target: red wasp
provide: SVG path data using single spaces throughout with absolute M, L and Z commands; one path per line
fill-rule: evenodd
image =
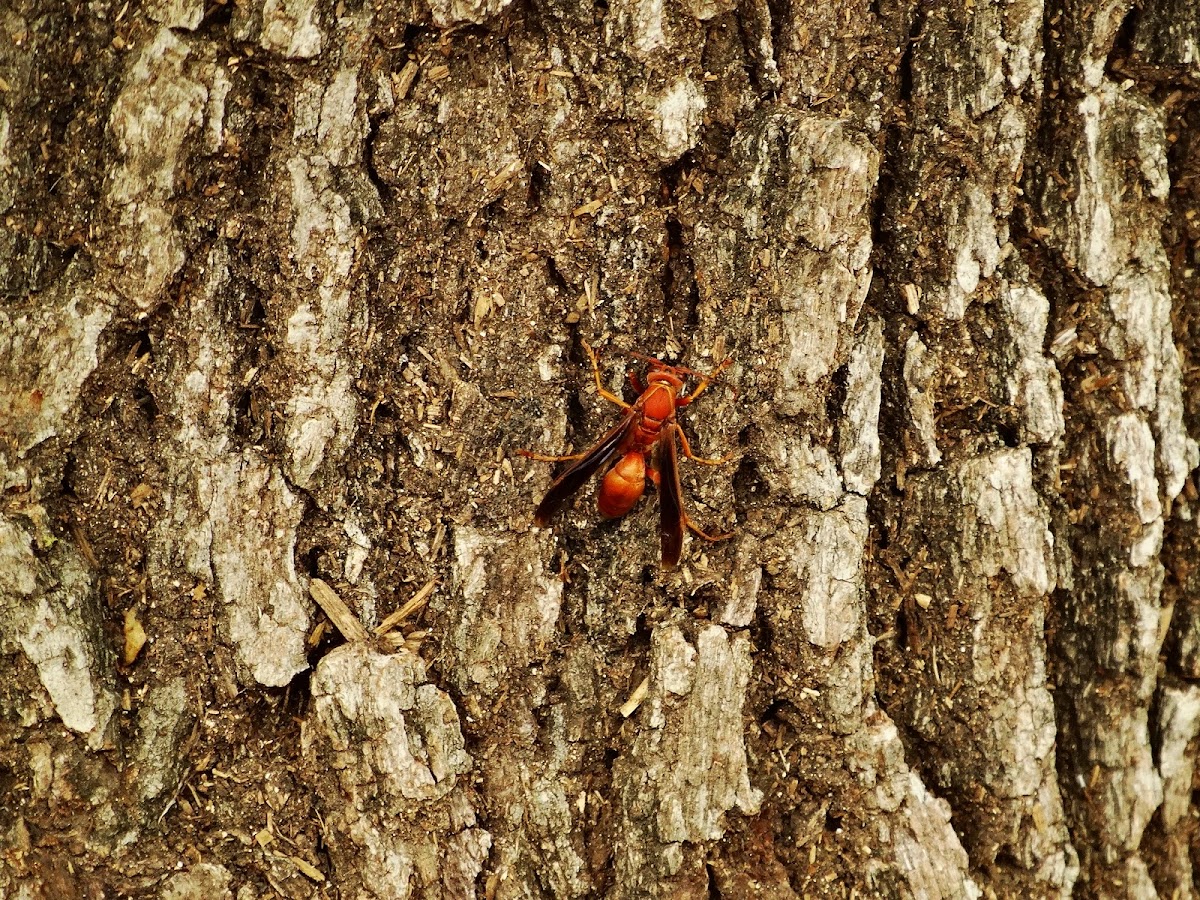
M 534 522 L 543 528 L 582 484 L 613 459 L 617 460 L 604 476 L 597 498 L 600 514 L 612 518 L 621 517 L 633 507 L 644 493 L 647 475 L 660 492 L 660 533 L 663 567 L 676 566 L 681 554 L 685 526 L 706 541 L 719 541 L 733 535 L 708 535 L 697 527 L 683 510 L 676 441 L 677 435 L 687 458 L 706 465 L 719 465 L 734 458 L 735 452 L 714 460 L 695 456 L 684 433 L 676 421 L 675 410 L 692 403 L 733 360 L 727 357 L 710 375 L 668 364 L 649 356 L 631 354 L 649 364 L 645 386 L 632 370 L 628 377 L 640 396 L 630 405 L 603 387 L 596 353 L 584 342 L 600 395 L 625 409 L 624 417 L 593 446 L 582 454 L 551 456 L 520 450 L 522 456 L 545 461 L 578 460 L 553 482 L 534 514 Z M 699 378 L 699 385 L 689 394 L 682 394 L 686 375 Z M 647 467 L 647 454 L 654 452 Z

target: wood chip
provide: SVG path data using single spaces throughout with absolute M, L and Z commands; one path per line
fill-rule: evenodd
M 648 692 L 648 676 L 641 681 L 641 682 L 634 690 L 628 699 L 620 708 L 621 715 L 626 718 L 633 714 L 644 700 Z
M 137 615 L 136 608 L 131 608 L 124 614 L 124 640 L 123 663 L 127 668 L 136 660 L 147 640 L 147 635 Z
M 419 69 L 418 65 L 414 60 L 410 59 L 405 64 L 399 73 L 393 75 L 393 85 L 397 100 L 402 100 L 406 98 L 414 82 Z
M 414 615 L 426 605 L 428 599 L 439 582 L 435 579 L 431 579 L 409 600 L 399 609 L 388 616 L 377 626 L 374 632 L 376 636 L 382 636 L 390 630 Z
M 479 331 L 483 321 L 492 310 L 492 298 L 485 293 L 481 293 L 476 299 L 474 306 L 473 321 L 473 326 L 476 331 Z
M 320 579 L 314 577 L 310 582 L 310 593 L 313 599 L 321 608 L 346 639 L 351 642 L 367 642 L 369 636 L 364 626 L 333 589 Z
M 325 880 L 322 872 L 311 864 L 299 857 L 294 856 L 290 860 L 294 863 L 301 873 L 314 882 L 321 883 Z
M 90 543 L 87 538 L 82 526 L 77 519 L 70 519 L 70 528 L 73 537 L 81 553 L 88 562 L 94 568 L 99 568 L 99 562 Z
M 489 194 L 498 193 L 502 189 L 521 171 L 522 163 L 518 158 L 510 162 L 485 181 L 485 191 Z
M 590 215 L 601 209 L 604 204 L 604 199 L 597 198 L 576 208 L 572 214 L 575 217 Z
M 108 486 L 113 482 L 113 467 L 110 466 L 104 470 L 104 475 L 100 482 L 100 487 L 96 487 L 96 497 L 91 503 L 92 506 L 97 506 L 103 503 L 107 503 Z

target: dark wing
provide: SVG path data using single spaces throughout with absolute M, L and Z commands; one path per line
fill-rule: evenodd
M 621 421 L 606 433 L 587 453 L 584 457 L 569 467 L 556 479 L 535 511 L 534 520 L 537 525 L 544 527 L 563 505 L 582 485 L 589 478 L 614 457 L 635 418 L 635 412 L 631 409 Z
M 686 517 L 683 510 L 681 487 L 679 477 L 675 430 L 680 426 L 672 422 L 663 428 L 658 438 L 659 494 L 662 565 L 667 568 L 676 566 L 681 556 Z

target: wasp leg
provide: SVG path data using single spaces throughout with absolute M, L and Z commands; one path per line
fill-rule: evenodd
M 699 375 L 700 383 L 691 394 L 677 398 L 675 406 L 679 407 L 687 405 L 694 401 L 720 374 L 732 364 L 732 357 L 728 357 L 715 369 L 710 373 L 706 375 Z
M 632 406 L 605 388 L 602 384 L 597 355 L 586 341 L 582 341 L 583 347 L 590 359 L 598 392 L 601 396 L 627 410 L 632 408 Z
M 688 529 L 696 535 L 706 541 L 714 543 L 728 539 L 734 536 L 734 532 L 725 533 L 717 535 L 711 535 L 701 530 L 690 518 L 686 518 L 685 523 Z
M 740 455 L 739 451 L 733 451 L 719 458 L 704 458 L 695 456 L 682 429 L 676 426 L 676 429 L 681 442 L 684 455 L 691 460 L 706 465 L 718 465 L 723 464 L 732 460 Z

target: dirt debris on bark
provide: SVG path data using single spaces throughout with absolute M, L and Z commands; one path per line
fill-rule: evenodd
M 602 3 L 424 0 L 405 5 L 279 0 L 60 5 L 28 0 L 0 17 L 0 635 L 0 895 L 18 897 L 321 898 L 1193 896 L 1198 842 L 1193 786 L 1200 729 L 1197 335 L 1200 331 L 1200 17 L 1181 0 L 980 4 Z M 701 371 L 734 362 L 679 419 L 699 456 L 737 455 L 724 466 L 682 465 L 688 515 L 728 541 L 689 540 L 678 569 L 660 567 L 654 490 L 625 518 L 602 520 L 591 484 L 544 530 L 529 520 L 555 469 L 515 451 L 583 452 L 621 413 L 597 394 L 583 341 L 598 349 L 604 389 L 632 398 L 625 372 L 646 352 Z

